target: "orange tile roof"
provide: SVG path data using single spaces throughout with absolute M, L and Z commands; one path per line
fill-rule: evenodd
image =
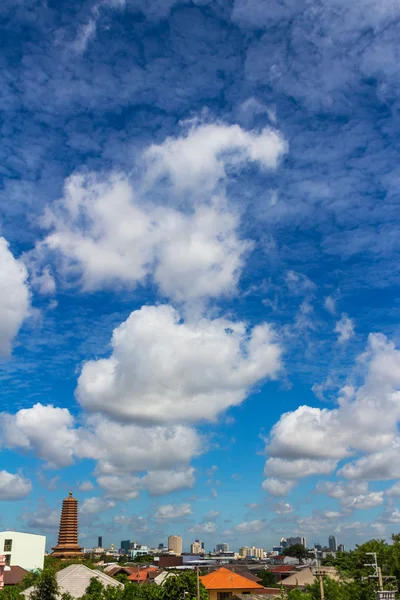
M 210 590 L 221 589 L 262 589 L 264 587 L 255 582 L 226 568 L 221 568 L 200 578 L 206 589 Z

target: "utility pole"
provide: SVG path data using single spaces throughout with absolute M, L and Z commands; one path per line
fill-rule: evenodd
M 378 565 L 377 558 L 377 554 L 372 552 L 368 552 L 367 555 L 371 555 L 373 558 L 373 563 L 363 565 L 366 567 L 370 567 L 374 569 L 374 574 L 362 579 L 376 579 L 378 583 L 378 588 L 376 594 L 376 600 L 395 600 L 395 590 L 383 590 L 383 580 L 381 567 Z M 389 578 L 394 580 L 394 577 L 385 577 L 385 579 Z
M 320 592 L 320 600 L 324 600 L 324 593 L 323 576 L 323 572 L 321 571 L 318 556 L 318 550 L 315 548 L 314 550 L 316 562 L 316 570 L 315 574 L 318 580 L 319 580 Z

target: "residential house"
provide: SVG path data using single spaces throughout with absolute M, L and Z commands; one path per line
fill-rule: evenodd
M 259 591 L 265 589 L 260 584 L 248 578 L 238 574 L 226 568 L 222 567 L 206 575 L 199 577 L 209 594 L 209 600 L 225 600 L 237 594 L 256 593 Z

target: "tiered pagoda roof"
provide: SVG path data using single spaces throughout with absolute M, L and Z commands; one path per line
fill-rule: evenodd
M 68 558 L 83 557 L 83 550 L 78 543 L 78 500 L 72 497 L 72 492 L 70 492 L 68 497 L 63 500 L 58 540 L 57 546 L 53 548 L 52 556 L 62 558 Z

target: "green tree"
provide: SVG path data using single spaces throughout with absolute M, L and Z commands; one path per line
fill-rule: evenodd
M 261 584 L 265 587 L 278 587 L 276 583 L 276 578 L 275 574 L 271 572 L 266 569 L 257 572 L 257 576 L 261 579 Z
M 21 593 L 21 588 L 18 586 L 11 585 L 13 586 L 6 586 L 1 590 L 0 595 L 0 600 L 25 600 L 25 598 Z
M 46 568 L 39 574 L 35 583 L 33 590 L 30 595 L 30 600 L 57 600 L 59 591 L 59 589 L 56 576 L 56 572 L 52 569 Z
M 85 593 L 82 597 L 82 600 L 95 600 L 99 599 L 103 597 L 104 588 L 101 582 L 97 577 L 92 577 L 90 582 L 85 591 Z
M 306 549 L 302 544 L 295 544 L 295 545 L 288 547 L 290 548 L 285 548 L 283 552 L 285 556 L 294 557 L 298 559 L 306 558 L 308 554 L 308 553 Z
M 187 600 L 195 599 L 197 595 L 197 574 L 192 571 L 186 571 L 175 576 L 171 576 L 166 579 L 162 587 L 164 593 L 164 597 L 169 600 L 182 600 L 187 593 L 188 595 Z M 209 594 L 200 580 L 200 600 L 208 600 Z

